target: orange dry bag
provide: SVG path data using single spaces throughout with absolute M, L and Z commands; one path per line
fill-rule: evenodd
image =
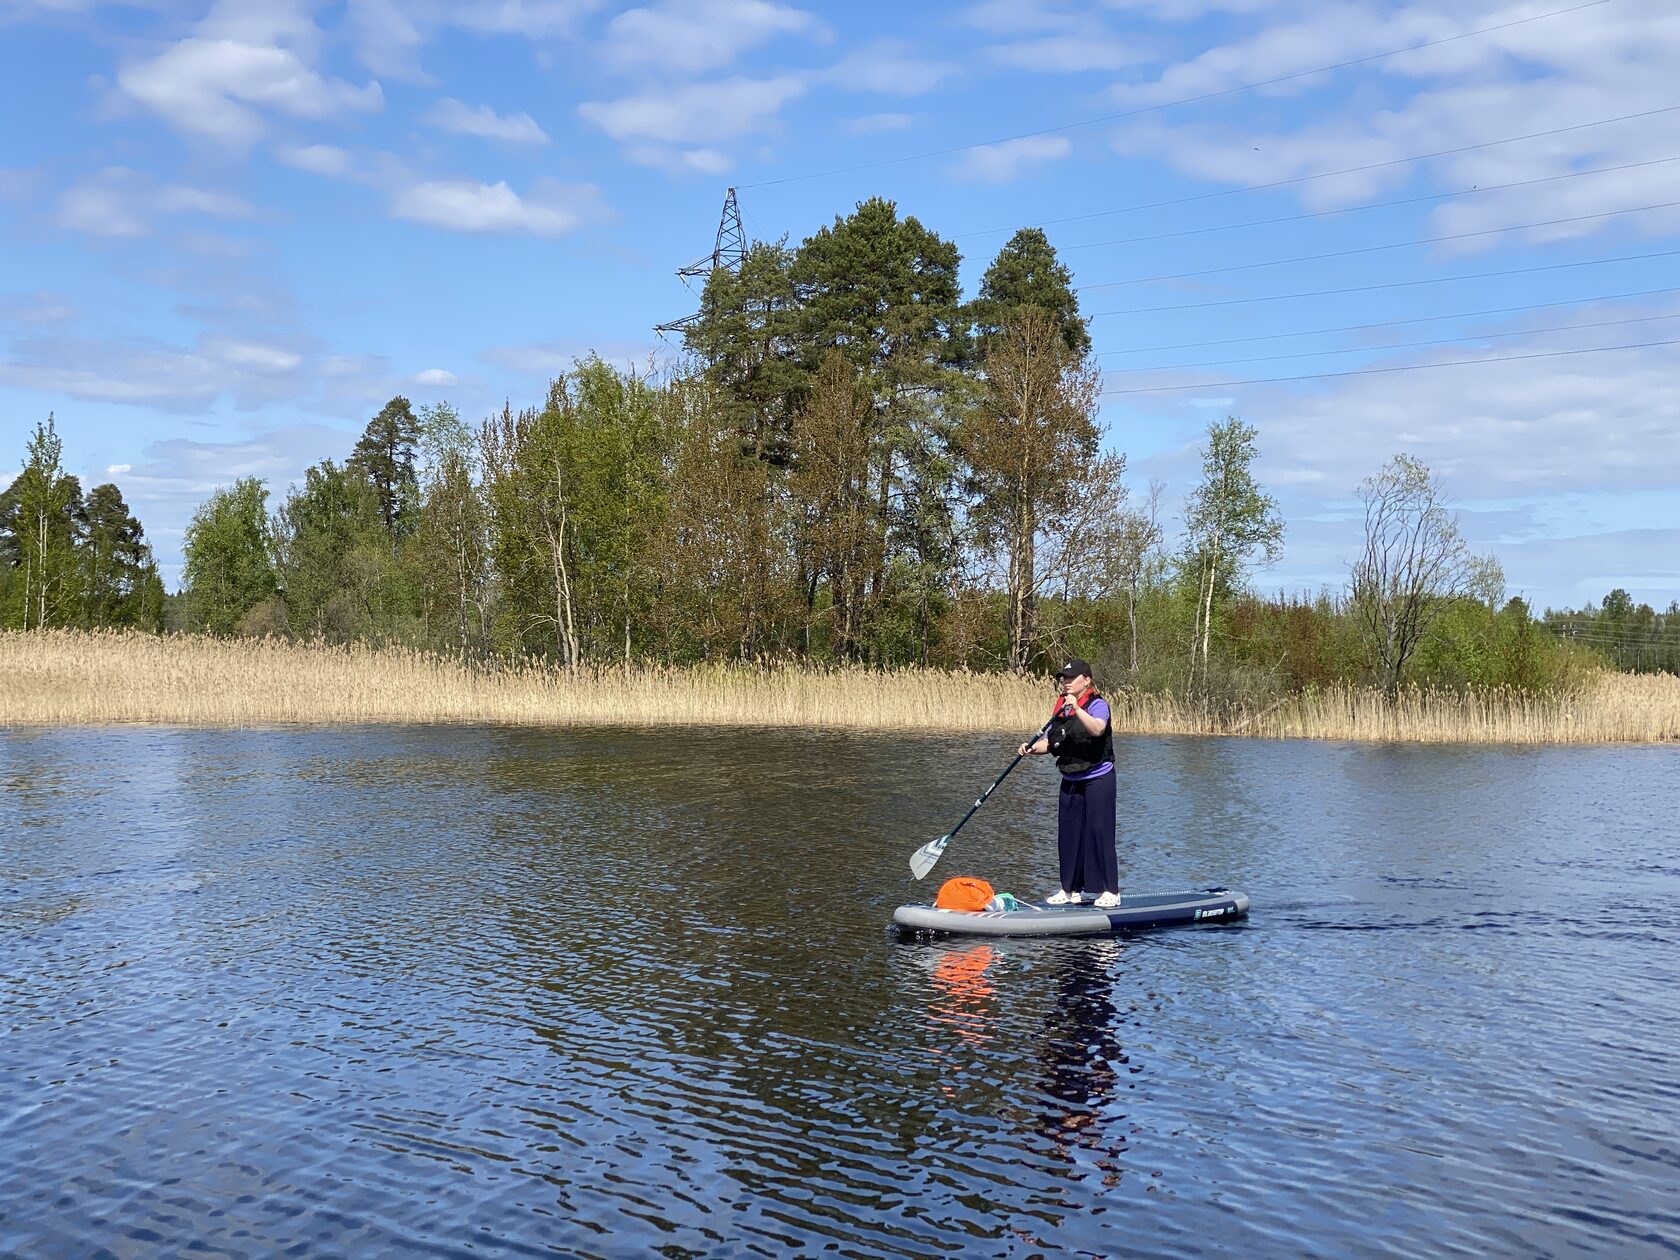
M 970 911 L 984 911 L 994 896 L 994 889 L 986 881 L 970 877 L 955 877 L 946 881 L 940 888 L 935 901 L 935 907 L 940 909 Z

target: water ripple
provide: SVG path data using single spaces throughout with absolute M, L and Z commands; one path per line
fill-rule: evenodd
M 15 732 L 0 739 L 0 1204 L 0 1254 L 887 1256 L 1205 1253 L 1459 1255 L 1677 1251 L 1680 1008 L 1673 977 L 1680 853 L 1655 824 L 1677 813 L 1673 750 L 1403 750 L 1230 741 L 1130 740 L 1121 751 L 1124 876 L 1134 890 L 1226 881 L 1256 898 L 1249 923 L 1099 941 L 902 942 L 883 930 L 895 902 L 930 890 L 904 881 L 907 852 L 959 815 L 999 750 L 976 738 L 700 731 L 643 740 L 624 732 Z M 1025 893 L 1052 880 L 1051 780 L 1035 766 L 1006 782 L 941 864 Z

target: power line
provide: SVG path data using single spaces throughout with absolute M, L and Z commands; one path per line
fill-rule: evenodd
M 1367 368 L 1336 372 L 1230 381 L 1202 382 L 1192 384 L 1144 387 L 1100 391 L 1103 396 L 1153 393 L 1192 390 L 1221 390 L 1241 386 L 1432 370 L 1447 367 L 1534 360 L 1627 350 L 1680 345 L 1680 339 L 1591 348 L 1552 351 L 1425 364 Z
M 1529 311 L 1670 294 L 1680 292 L 1678 287 L 1673 287 L 1591 296 L 1559 301 L 1401 318 L 1370 323 L 1254 335 L 1243 337 L 1120 349 L 1100 352 L 1093 356 L 1099 358 L 1114 355 L 1162 352 L 1171 350 L 1242 344 L 1301 336 L 1364 331 L 1404 324 L 1423 323 L 1494 315 L 1520 313 Z
M 1439 158 L 1539 138 L 1544 138 L 1626 121 L 1631 121 L 1680 110 L 1680 104 L 1625 115 L 1421 154 L 1258 184 L 1218 190 L 1150 203 L 1144 203 L 1078 215 L 1044 220 L 1029 226 L 1046 227 L 1146 210 L 1173 207 L 1240 194 L 1272 190 L 1344 175 L 1360 173 Z M 1013 227 L 958 234 L 951 239 L 1016 231 Z
M 1680 255 L 1680 249 L 1648 253 L 1464 274 L 1456 276 L 1435 277 L 1352 286 L 1341 288 L 1217 300 L 1141 308 L 1126 308 L 1092 313 L 1088 318 L 1201 309 L 1310 297 L 1333 296 L 1461 281 L 1528 274 L 1633 261 L 1643 261 Z
M 1668 314 L 1485 334 L 1472 336 L 1366 346 L 1310 350 L 1288 354 L 1119 369 L 1119 374 L 1133 374 L 1235 364 L 1275 362 L 1337 354 L 1347 354 L 1451 345 L 1460 345 L 1489 340 L 1547 333 L 1623 326 L 1680 318 L 1680 312 Z
M 1523 224 L 1517 224 L 1397 242 L 1391 242 L 1289 258 L 1264 260 L 1187 272 L 1141 277 L 1117 281 L 1075 286 L 1076 293 L 1140 284 L 1227 274 L 1239 271 L 1356 256 L 1392 250 L 1576 223 L 1680 206 L 1680 200 L 1660 203 Z
M 1680 154 L 1645 161 L 1595 168 L 1503 184 L 1481 186 L 1320 211 L 1206 227 L 1102 241 L 1071 244 L 1059 247 L 1063 253 L 1075 250 L 1159 241 L 1257 227 L 1312 220 L 1371 210 L 1390 208 L 1458 197 L 1477 195 L 1600 174 L 1618 172 L 1680 161 Z
M 993 145 L 1083 128 L 1213 99 L 1376 61 L 1603 5 L 1611 0 L 1588 0 L 1585 3 L 1492 25 L 1450 36 L 1236 86 L 1123 111 L 992 139 L 888 159 L 740 185 L 744 188 L 762 188 L 924 160 Z

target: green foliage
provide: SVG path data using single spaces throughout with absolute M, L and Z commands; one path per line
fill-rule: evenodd
M 81 624 L 86 627 L 121 627 L 160 631 L 163 620 L 163 586 L 139 521 L 132 515 L 117 486 L 108 482 L 95 487 L 88 495 L 86 510 L 86 531 L 81 553 L 83 606 Z
M 495 523 L 489 557 L 503 588 L 498 620 L 503 643 L 524 651 L 552 649 L 572 668 L 587 658 L 633 647 L 637 611 L 645 606 L 650 573 L 644 560 L 666 490 L 663 460 L 666 441 L 656 391 L 637 375 L 622 376 L 595 357 L 552 384 L 546 407 L 514 416 L 509 410 L 486 424 L 483 435 L 488 502 Z
M 1093 660 L 1106 688 L 1188 694 L 1211 708 L 1264 705 L 1294 692 L 1363 681 L 1371 675 L 1356 597 L 1259 598 L 1251 574 L 1279 554 L 1284 526 L 1257 474 L 1258 432 L 1233 417 L 1208 428 L 1201 482 L 1183 508 L 1184 546 L 1168 555 L 1159 485 L 1140 503 L 1127 494 L 1124 455 L 1101 450 L 1089 337 L 1069 275 L 1041 230 L 1019 231 L 988 266 L 972 304 L 962 304 L 955 246 L 877 197 L 800 242 L 753 245 L 738 270 L 713 271 L 685 339 L 691 365 L 653 380 L 588 358 L 553 382 L 541 406 L 503 409 L 472 430 L 447 403 L 419 411 L 397 397 L 375 416 L 345 464 L 318 463 L 287 496 L 268 532 L 260 482 L 243 482 L 202 507 L 189 534 L 187 612 L 165 612 L 172 625 L 400 641 L 468 655 L 548 656 L 573 668 L 618 661 L 798 661 L 1032 670 L 1067 652 Z M 1561 690 L 1580 684 L 1585 658 L 1505 594 L 1497 563 L 1469 558 L 1462 581 L 1432 597 L 1435 619 L 1417 638 L 1409 679 L 1424 686 Z M 1606 605 L 1559 622 L 1557 633 L 1627 636 L 1663 619 L 1614 592 Z M 0 527 L 0 608 L 19 606 L 18 538 Z M 97 518 L 123 533 L 119 504 L 99 494 L 96 511 L 61 510 L 70 533 Z M 0 496 L 0 521 L 16 516 L 16 499 Z
M 405 569 L 418 599 L 425 645 L 461 654 L 480 655 L 487 651 L 494 598 L 489 561 L 490 514 L 477 478 L 480 466 L 475 439 L 451 406 L 443 402 L 422 411 L 420 445 L 425 464 L 418 527 L 404 554 Z
M 1571 644 L 1616 668 L 1631 672 L 1664 672 L 1680 674 L 1680 601 L 1674 601 L 1660 614 L 1647 603 L 1636 604 L 1628 591 L 1617 587 L 1605 595 L 1601 608 L 1589 603 L 1580 610 L 1546 610 L 1540 624 L 1544 634 Z
M 270 556 L 270 530 L 264 507 L 268 492 L 260 478 L 242 478 L 229 489 L 219 490 L 196 511 L 185 533 L 185 581 L 190 625 L 211 634 L 232 635 L 251 609 L 277 595 L 277 582 Z
M 1072 277 L 1041 228 L 1022 228 L 1003 247 L 982 278 L 979 294 L 969 311 L 983 341 L 1001 330 L 1012 314 L 1027 306 L 1046 311 L 1054 320 L 1067 350 L 1077 357 L 1088 353 L 1091 343 L 1086 321 L 1080 317 L 1078 298 L 1072 286 Z
M 1258 454 L 1256 429 L 1233 417 L 1209 425 L 1207 442 L 1202 451 L 1203 478 L 1185 506 L 1185 547 L 1180 560 L 1180 583 L 1183 590 L 1195 586 L 1187 687 L 1196 684 L 1198 658 L 1201 678 L 1209 676 L 1214 631 L 1253 563 L 1273 563 L 1282 547 L 1283 525 L 1275 500 L 1261 490 L 1251 468 Z
M 882 405 L 890 407 L 902 391 L 938 387 L 942 368 L 960 365 L 966 359 L 968 339 L 960 305 L 959 251 L 911 217 L 900 220 L 893 202 L 874 197 L 804 241 L 790 269 L 799 302 L 799 340 L 807 365 L 814 368 L 825 350 L 837 348 L 874 383 Z
M 782 242 L 754 244 L 744 255 L 739 270 L 717 269 L 710 273 L 702 295 L 699 319 L 685 333 L 685 346 L 704 363 L 703 371 L 724 420 L 737 433 L 743 452 L 781 466 L 789 460 L 792 429 L 808 378 L 811 357 L 801 344 L 801 308 L 793 278 L 794 253 Z
M 50 415 L 28 442 L 24 471 L 0 495 L 0 627 L 27 629 L 45 627 L 129 627 L 157 631 L 163 627 L 165 593 L 142 528 L 114 484 L 97 485 L 84 500 L 78 480 L 62 469 L 62 442 Z
M 388 638 L 394 619 L 407 609 L 402 580 L 393 557 L 378 490 L 366 477 L 349 467 L 327 460 L 306 470 L 303 486 L 293 489 L 279 510 L 273 531 L 277 578 L 283 595 L 286 625 L 293 634 L 343 641 L 355 638 Z
M 400 395 L 392 398 L 368 424 L 346 464 L 350 471 L 366 479 L 375 493 L 380 517 L 387 535 L 394 541 L 410 532 L 418 499 L 418 488 L 415 465 L 416 445 L 420 437 L 421 425 L 407 398 Z
M 23 471 L 0 497 L 0 558 L 10 570 L 5 605 L 0 607 L 0 625 L 24 629 L 74 626 L 82 621 L 83 569 L 79 554 L 86 534 L 86 514 L 79 482 L 62 468 L 62 443 L 51 415 L 44 424 L 38 424 L 28 443 Z

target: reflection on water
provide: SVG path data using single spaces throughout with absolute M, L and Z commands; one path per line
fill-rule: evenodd
M 1680 1035 L 1674 957 L 1676 749 L 1382 749 L 1194 740 L 1131 740 L 1121 751 L 1122 875 L 1139 892 L 1228 881 L 1255 896 L 1248 923 L 1100 941 L 899 941 L 886 928 L 894 904 L 929 891 L 905 878 L 908 852 L 949 825 L 981 786 L 960 769 L 997 761 L 996 740 L 800 732 L 256 731 L 229 733 L 127 730 L 0 735 L 0 1254 L 319 1253 L 644 1255 L 1105 1255 L 1172 1251 L 1423 1255 L 1672 1249 L 1680 1094 L 1669 1060 Z M 1053 778 L 1032 765 L 1002 785 L 941 864 L 1019 890 L 1054 882 Z
M 1067 1157 L 1063 1144 L 1082 1145 L 1110 1159 L 1116 1155 L 1101 1144 L 1101 1129 L 1113 1126 L 1116 1119 L 1112 1112 L 1120 1076 L 1128 1061 L 1119 1039 L 1120 1016 L 1110 995 L 1113 983 L 1109 972 L 1122 947 L 1118 941 L 1092 941 L 1077 955 L 1069 951 L 1057 971 L 1056 995 L 1047 1012 L 1043 1039 L 1044 1093 L 1057 1104 L 1047 1110 L 1040 1133 L 1058 1146 L 1060 1155 Z M 1118 1175 L 1110 1163 L 1103 1170 Z
M 930 1017 L 936 1026 L 943 1025 L 969 1046 L 981 1046 L 992 1040 L 992 1026 L 995 1020 L 994 989 L 987 979 L 987 971 L 998 959 L 997 951 L 990 945 L 982 943 L 953 948 L 939 952 L 932 973 L 937 998 L 929 1006 Z

